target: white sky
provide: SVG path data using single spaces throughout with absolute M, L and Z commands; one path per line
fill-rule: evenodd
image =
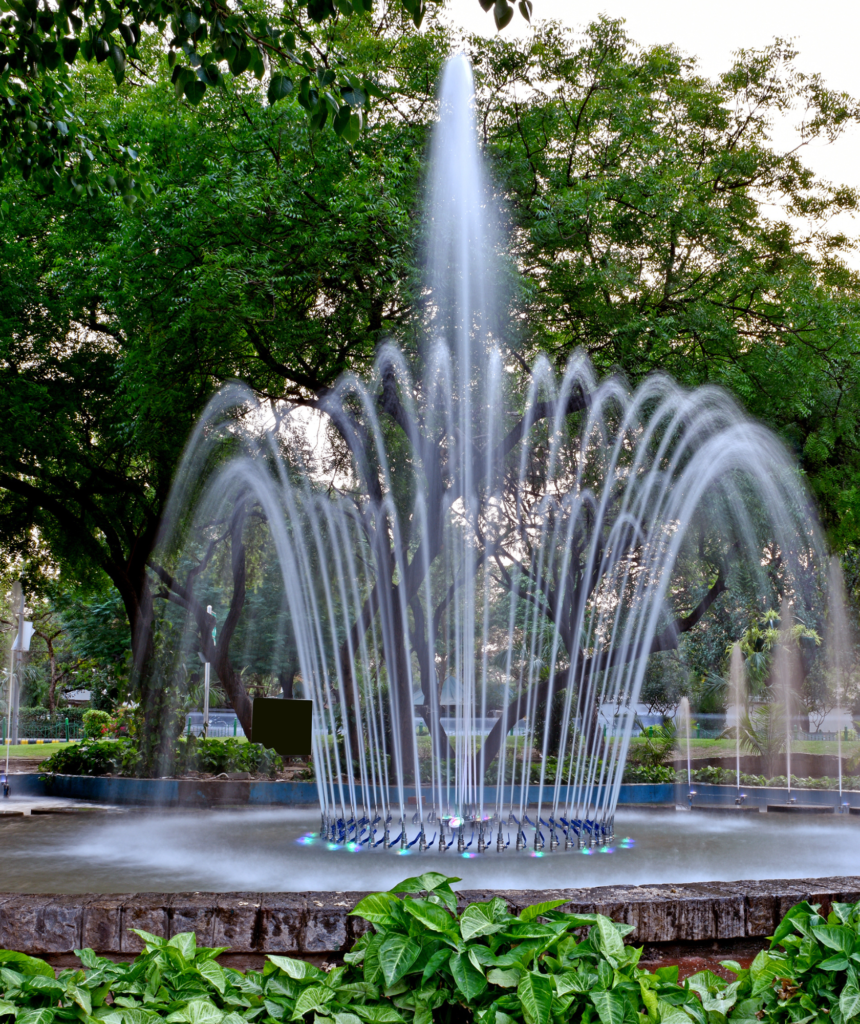
M 710 78 L 729 67 L 734 50 L 762 47 L 778 36 L 792 41 L 799 52 L 796 67 L 807 73 L 821 72 L 828 87 L 860 97 L 860 4 L 853 0 L 730 0 L 714 4 L 693 0 L 534 0 L 534 19 L 555 19 L 573 28 L 582 27 L 602 13 L 625 19 L 629 35 L 640 44 L 674 43 L 680 49 L 699 58 L 700 70 Z M 806 148 L 804 160 L 823 179 L 860 187 L 860 130 L 852 126 L 833 145 L 821 144 Z M 472 33 L 495 34 L 492 13 L 485 14 L 476 0 L 450 0 L 451 22 Z M 503 34 L 526 34 L 528 26 L 518 12 Z M 848 234 L 860 235 L 860 219 L 841 217 L 839 227 Z M 774 138 L 779 146 L 789 146 L 792 135 L 787 125 L 777 127 Z

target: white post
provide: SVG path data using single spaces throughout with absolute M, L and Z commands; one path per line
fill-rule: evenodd
M 10 647 L 9 673 L 7 691 L 6 764 L 4 769 L 8 779 L 10 746 L 18 743 L 18 692 L 16 668 L 16 656 L 19 646 L 19 638 L 23 630 L 24 604 L 24 596 L 20 581 L 14 581 L 12 588 L 12 607 L 13 625 L 16 626 Z
M 203 733 L 204 739 L 208 737 L 209 719 L 210 681 L 210 663 L 207 659 L 204 663 L 204 696 L 203 719 Z M 212 607 L 210 604 L 207 608 L 207 615 L 212 615 Z

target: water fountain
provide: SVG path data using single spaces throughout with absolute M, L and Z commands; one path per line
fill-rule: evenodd
M 682 724 L 683 735 L 685 740 L 685 747 L 687 770 L 687 782 L 689 807 L 692 811 L 693 798 L 695 794 L 692 788 L 691 765 L 691 756 L 692 726 L 690 705 L 688 698 L 685 696 L 681 698 L 678 710 L 678 717 Z
M 444 70 L 428 188 L 428 264 L 424 339 L 411 355 L 385 344 L 368 379 L 348 375 L 308 410 L 281 409 L 276 423 L 248 390 L 233 384 L 216 396 L 191 440 L 174 486 L 160 556 L 165 565 L 193 567 L 188 580 L 202 578 L 214 550 L 234 528 L 266 532 L 265 558 L 279 567 L 284 629 L 295 641 L 305 695 L 314 701 L 314 758 L 321 816 L 320 839 L 336 848 L 539 854 L 610 844 L 635 705 L 649 654 L 673 648 L 730 586 L 769 591 L 765 540 L 780 552 L 779 577 L 801 602 L 818 590 L 819 533 L 794 467 L 778 441 L 717 388 L 685 390 L 663 376 L 651 377 L 633 392 L 619 377 L 598 380 L 586 356 L 577 353 L 558 375 L 543 357 L 522 377 L 508 323 L 492 286 L 505 275 L 498 232 L 490 228 L 492 203 L 477 144 L 471 68 L 461 56 Z M 614 728 L 600 722 L 607 706 L 616 709 Z M 187 636 L 206 627 L 190 617 Z
M 835 557 L 830 560 L 829 575 L 829 609 L 830 615 L 827 634 L 828 671 L 834 687 L 835 697 L 839 802 L 836 812 L 844 813 L 847 807 L 843 799 L 842 722 L 843 703 L 850 664 L 851 634 L 847 612 L 843 576 L 839 560 Z
M 791 805 L 797 801 L 792 796 L 792 748 L 794 715 L 796 698 L 800 678 L 799 653 L 792 636 L 794 617 L 788 602 L 784 600 L 780 615 L 780 630 L 781 638 L 776 647 L 773 666 L 773 679 L 781 702 L 784 730 L 784 748 L 786 771 L 787 804 Z
M 741 763 L 740 759 L 741 739 L 741 716 L 748 713 L 747 689 L 743 657 L 740 645 L 736 642 L 732 648 L 730 663 L 730 691 L 735 711 L 736 789 L 735 806 L 742 806 L 745 797 L 741 792 Z

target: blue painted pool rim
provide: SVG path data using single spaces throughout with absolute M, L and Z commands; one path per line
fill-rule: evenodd
M 111 776 L 43 776 L 36 773 L 19 773 L 10 778 L 16 795 L 49 796 L 122 806 L 177 806 L 200 807 L 250 805 L 255 806 L 318 807 L 316 783 L 258 780 L 141 779 Z M 668 784 L 625 784 L 620 787 L 619 807 L 688 807 L 689 788 L 684 785 Z M 736 787 L 699 784 L 694 786 L 693 806 L 698 807 L 734 806 Z M 787 803 L 787 790 L 768 787 L 742 787 L 746 805 L 765 808 L 768 804 Z M 840 793 L 828 790 L 792 790 L 798 802 L 836 808 L 840 802 Z M 847 791 L 842 794 L 841 802 L 848 806 L 860 808 L 860 792 Z M 492 807 L 496 798 L 495 786 L 485 788 L 485 802 Z M 529 786 L 528 803 L 537 803 L 539 786 Z M 410 804 L 416 804 L 415 787 L 406 787 L 405 794 Z M 552 787 L 544 787 L 544 803 L 552 801 Z M 429 790 L 425 789 L 425 799 L 429 798 Z

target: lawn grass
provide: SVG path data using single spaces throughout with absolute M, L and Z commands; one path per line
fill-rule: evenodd
M 8 745 L 10 758 L 23 757 L 29 759 L 45 759 L 62 747 L 67 745 L 65 741 L 47 741 L 42 744 L 16 744 L 12 745 L 0 744 L 0 762 L 5 763 L 6 750 Z M 71 740 L 72 743 L 80 741 Z
M 736 744 L 733 738 L 701 739 L 691 738 L 691 758 L 696 759 L 707 757 L 717 757 L 734 756 L 736 752 Z M 836 756 L 839 752 L 839 746 L 836 741 L 792 741 L 793 752 Z M 841 750 L 843 758 L 854 758 L 860 755 L 860 740 L 842 741 Z M 681 740 L 676 748 L 676 757 L 686 757 L 686 742 Z M 635 749 L 640 740 L 634 737 L 630 745 L 631 751 Z M 741 746 L 742 755 L 748 752 Z

